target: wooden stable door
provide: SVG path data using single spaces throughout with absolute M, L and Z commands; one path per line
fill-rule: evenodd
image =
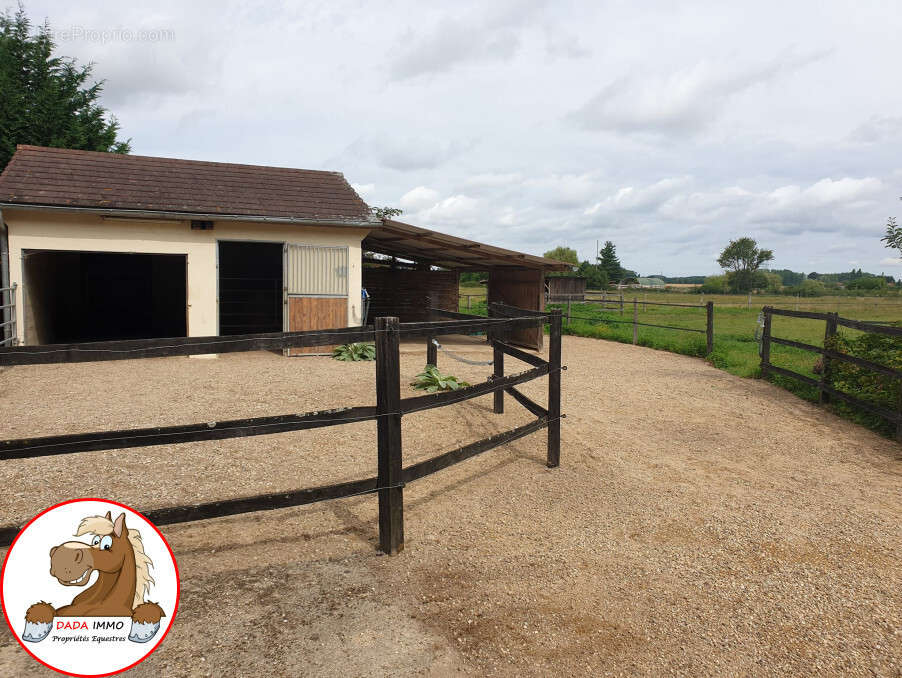
M 288 331 L 296 331 L 339 328 L 347 326 L 348 298 L 288 296 Z M 336 346 L 314 346 L 289 349 L 289 355 L 320 354 L 329 354 Z

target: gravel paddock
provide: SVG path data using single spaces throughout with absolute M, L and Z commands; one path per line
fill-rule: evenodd
M 130 673 L 137 676 L 360 675 L 902 675 L 902 447 L 765 383 L 737 378 L 691 358 L 628 345 L 564 336 L 562 466 L 546 470 L 543 431 L 409 485 L 405 492 L 406 551 L 393 558 L 377 553 L 376 500 L 369 496 L 162 528 L 179 561 L 183 595 L 174 627 L 159 650 Z M 183 358 L 7 368 L 0 372 L 1 436 L 7 438 L 280 414 L 375 402 L 373 364 L 251 353 L 209 359 Z M 0 523 L 23 522 L 48 505 L 77 496 L 105 496 L 141 509 L 310 486 L 375 475 L 375 422 L 271 436 L 2 462 Z M 505 415 L 492 415 L 490 396 L 405 417 L 402 427 L 406 464 L 529 421 L 530 415 L 508 397 Z M 0 675 L 54 675 L 27 656 L 8 632 L 0 640 Z M 402 345 L 402 384 L 423 367 L 423 342 Z M 463 365 L 440 353 L 439 366 L 473 382 L 484 380 L 492 368 Z M 445 345 L 472 358 L 489 359 L 491 351 L 474 339 L 460 338 Z M 544 403 L 545 379 L 522 386 L 522 391 Z M 527 367 L 508 358 L 507 372 Z

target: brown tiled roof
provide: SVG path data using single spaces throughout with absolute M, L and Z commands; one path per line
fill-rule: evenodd
M 0 203 L 65 207 L 72 207 L 275 218 L 285 220 L 340 222 L 378 224 L 366 205 L 340 173 L 332 172 L 164 158 L 20 145 L 0 177 Z

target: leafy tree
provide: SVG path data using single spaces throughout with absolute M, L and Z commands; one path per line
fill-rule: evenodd
M 598 264 L 593 264 L 587 261 L 584 261 L 579 264 L 578 274 L 587 279 L 587 289 L 607 289 L 609 282 L 607 274 Z
M 571 264 L 574 266 L 579 266 L 579 260 L 576 250 L 563 246 L 558 246 L 551 250 L 544 253 L 543 257 Z
M 819 280 L 809 278 L 802 282 L 798 289 L 799 294 L 804 297 L 813 297 L 822 296 L 826 291 L 826 286 Z
M 735 291 L 744 292 L 752 289 L 754 272 L 759 269 L 761 265 L 774 258 L 772 250 L 759 249 L 755 240 L 748 237 L 743 237 L 736 240 L 731 241 L 716 261 L 724 270 L 730 270 L 729 276 L 731 288 Z
M 886 227 L 886 235 L 880 240 L 886 243 L 886 248 L 897 249 L 902 255 L 902 226 L 898 226 L 894 217 L 889 217 Z
M 119 124 L 98 102 L 103 86 L 102 81 L 86 85 L 91 76 L 93 65 L 79 66 L 74 59 L 54 55 L 55 44 L 51 37 L 49 24 L 45 23 L 35 33 L 21 5 L 14 15 L 7 12 L 0 13 L 0 122 L 0 172 L 7 165 L 18 143 L 87 150 L 129 153 L 130 142 L 118 140 Z
M 381 207 L 371 207 L 370 210 L 376 217 L 383 220 L 386 219 L 391 219 L 402 214 L 403 210 L 399 208 L 395 208 L 386 206 Z
M 614 245 L 611 241 L 606 241 L 597 258 L 600 267 L 607 275 L 609 282 L 619 282 L 623 276 L 623 270 L 619 259 L 616 254 L 616 249 Z

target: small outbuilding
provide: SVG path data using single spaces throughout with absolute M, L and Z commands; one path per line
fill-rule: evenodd
M 562 268 L 555 262 L 376 217 L 340 173 L 24 146 L 20 146 L 0 177 L 2 287 L 16 286 L 14 322 L 4 325 L 18 343 L 41 344 L 163 337 L 227 335 L 344 327 L 365 323 L 364 288 L 370 291 L 370 315 L 398 315 L 405 321 L 425 318 L 427 304 L 457 310 L 457 275 L 464 270 L 489 271 L 488 298 L 532 309 L 544 309 L 544 272 Z M 540 336 L 524 343 L 541 344 Z
M 546 300 L 552 303 L 570 300 L 575 301 L 580 301 L 584 300 L 587 281 L 585 277 L 576 275 L 556 275 L 547 277 L 545 282 L 546 292 Z

